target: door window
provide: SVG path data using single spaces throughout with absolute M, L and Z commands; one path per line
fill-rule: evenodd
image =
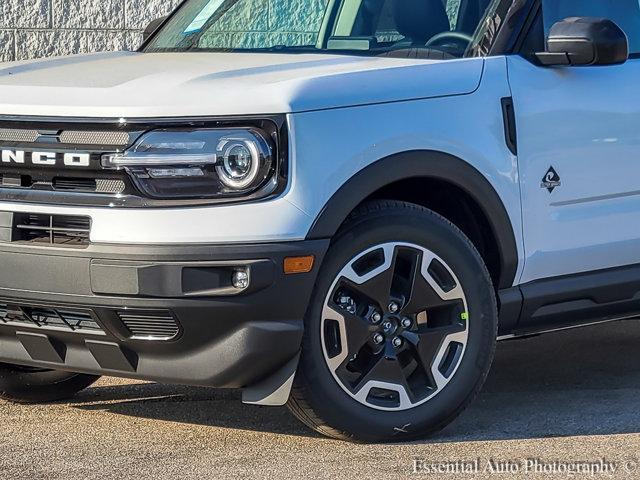
M 545 32 L 547 34 L 554 23 L 569 17 L 598 17 L 607 18 L 617 23 L 625 32 L 629 40 L 630 54 L 640 54 L 640 0 L 543 0 L 543 5 Z

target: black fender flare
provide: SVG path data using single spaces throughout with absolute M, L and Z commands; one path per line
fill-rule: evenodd
M 512 223 L 500 198 L 493 186 L 481 173 L 467 162 L 457 157 L 442 152 L 426 150 L 398 153 L 381 159 L 364 168 L 350 179 L 332 196 L 316 219 L 308 234 L 306 239 L 324 239 L 333 237 L 350 213 L 362 202 L 380 189 L 398 181 L 415 178 L 429 178 L 445 181 L 461 189 L 476 201 L 491 225 L 493 235 L 497 240 L 501 263 L 501 276 L 498 288 L 508 288 L 513 286 L 518 264 L 518 251 Z

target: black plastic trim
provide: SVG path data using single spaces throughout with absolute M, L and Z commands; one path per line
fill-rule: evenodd
M 92 374 L 137 378 L 161 382 L 218 387 L 240 388 L 257 383 L 276 372 L 300 352 L 304 318 L 324 255 L 329 245 L 328 240 L 276 244 L 226 245 L 135 246 L 93 245 L 81 251 L 46 248 L 27 248 L 17 245 L 0 246 L 3 268 L 0 272 L 0 298 L 6 305 L 38 305 L 55 309 L 91 311 L 104 333 L 97 343 L 95 337 L 80 331 L 64 331 L 20 324 L 0 323 L 0 362 Z M 187 262 L 189 269 L 201 267 L 207 269 L 211 265 L 246 264 L 255 266 L 256 286 L 232 296 L 206 291 L 172 297 L 172 282 L 178 280 L 173 263 Z M 109 265 L 121 265 L 130 259 L 128 266 L 171 264 L 167 270 L 159 269 L 149 278 L 141 278 L 144 289 L 136 295 L 96 294 L 92 292 L 89 267 L 92 259 L 110 258 Z M 180 327 L 180 335 L 169 340 L 132 337 L 117 315 L 121 312 L 170 312 Z M 312 272 L 287 276 L 282 269 L 284 257 L 313 254 L 317 259 Z M 27 336 L 17 337 L 17 332 L 24 332 Z M 65 354 L 54 355 L 54 350 Z
M 514 0 L 505 17 L 489 51 L 489 56 L 504 55 L 512 54 L 516 49 L 533 17 L 537 12 L 537 5 L 540 0 Z
M 183 0 L 180 4 L 173 9 L 168 15 L 159 18 L 163 18 L 163 20 L 152 33 L 150 33 L 140 46 L 137 51 L 139 52 L 143 52 L 147 46 L 173 17 L 182 9 L 184 5 L 191 0 Z M 159 20 L 158 18 L 154 20 Z
M 513 99 L 512 97 L 506 97 L 501 99 L 502 110 L 506 144 L 509 149 L 514 155 L 518 154 L 517 132 L 515 111 Z
M 497 241 L 501 260 L 501 275 L 499 288 L 510 288 L 514 283 L 518 261 L 517 245 L 512 225 L 505 208 L 494 188 L 482 174 L 466 162 L 458 158 L 441 152 L 431 151 L 411 151 L 393 155 L 380 160 L 362 170 L 342 186 L 331 198 L 315 221 L 307 237 L 309 239 L 332 238 L 350 213 L 364 200 L 380 189 L 397 181 L 414 178 L 430 178 L 446 181 L 458 187 L 475 199 L 489 221 Z
M 519 334 L 622 318 L 640 317 L 640 264 L 532 281 L 518 287 L 522 294 L 523 301 L 521 315 L 515 331 Z
M 522 292 L 520 287 L 513 287 L 498 291 L 499 314 L 498 335 L 500 336 L 510 334 L 517 329 L 518 324 L 522 312 L 523 300 Z

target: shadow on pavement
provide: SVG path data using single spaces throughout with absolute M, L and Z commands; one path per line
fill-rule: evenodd
M 640 432 L 640 321 L 626 321 L 549 334 L 524 340 L 507 341 L 499 343 L 493 368 L 481 395 L 452 425 L 427 442 L 447 442 L 517 439 L 583 435 L 597 435 Z M 97 386 L 82 393 L 72 405 L 76 408 L 106 411 L 121 415 L 226 428 L 294 435 L 316 436 L 288 413 L 286 409 L 241 405 L 239 392 L 153 384 Z

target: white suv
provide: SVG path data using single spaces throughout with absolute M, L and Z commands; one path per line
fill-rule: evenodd
M 316 430 L 333 437 L 371 441 L 399 440 L 429 434 L 449 424 L 478 393 L 490 367 L 497 339 L 640 315 L 640 190 L 638 179 L 640 100 L 640 3 L 631 0 L 187 0 L 169 17 L 153 23 L 141 50 L 9 63 L 0 68 L 0 397 L 21 402 L 44 402 L 69 397 L 104 375 L 204 386 L 242 388 L 245 403 L 289 405 L 294 414 Z

